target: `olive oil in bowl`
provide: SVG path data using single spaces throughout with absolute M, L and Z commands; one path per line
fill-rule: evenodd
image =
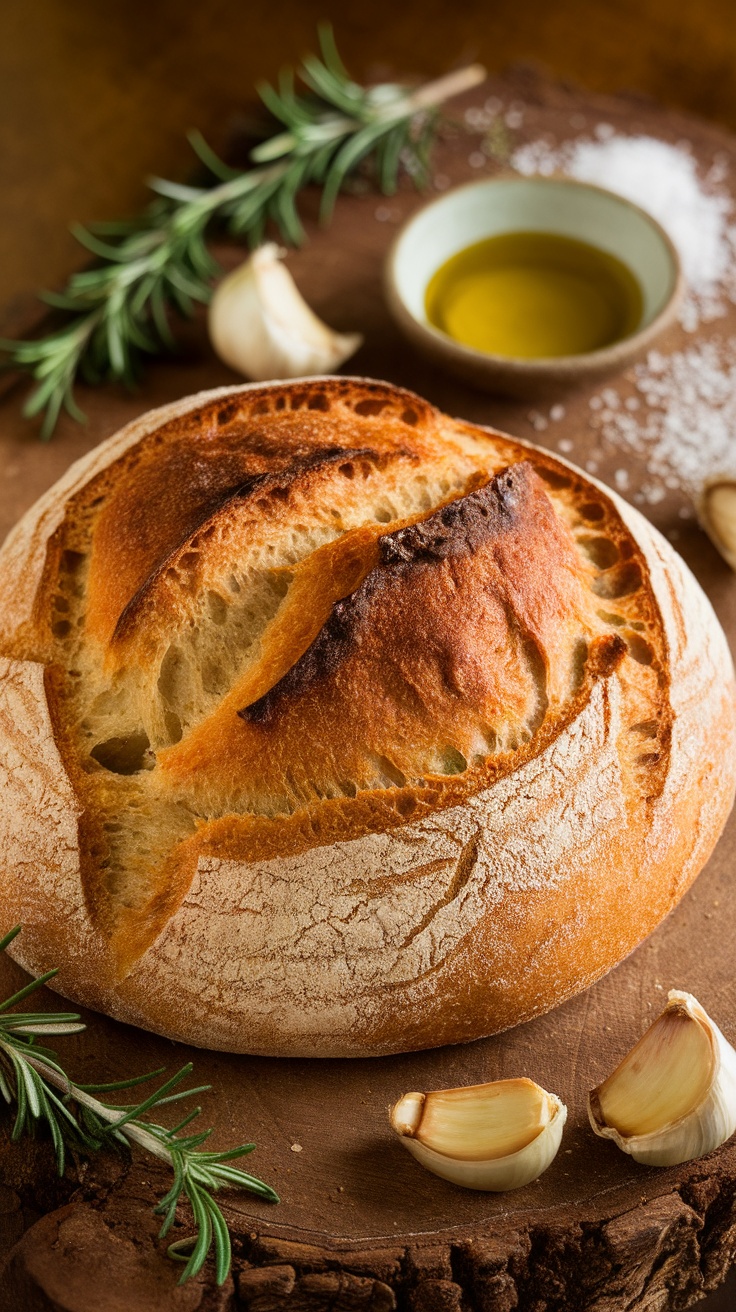
M 433 326 L 461 344 L 487 354 L 528 360 L 581 355 L 599 350 L 624 339 L 636 331 L 642 319 L 643 299 L 638 279 L 620 259 L 581 240 L 541 231 L 513 231 L 489 237 L 456 253 L 435 272 L 427 286 L 425 302 L 427 318 Z

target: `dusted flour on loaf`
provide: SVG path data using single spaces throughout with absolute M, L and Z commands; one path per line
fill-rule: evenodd
M 0 580 L 8 600 L 0 629 L 0 906 L 7 921 L 24 921 L 17 958 L 36 971 L 60 964 L 59 990 L 123 1019 L 199 1045 L 283 1055 L 366 1055 L 472 1039 L 537 1014 L 589 984 L 622 958 L 670 911 L 705 862 L 730 807 L 735 774 L 733 677 L 725 640 L 698 585 L 667 544 L 639 515 L 572 467 L 502 434 L 448 419 L 418 397 L 388 385 L 353 379 L 320 379 L 207 393 L 145 416 L 78 464 L 21 522 L 0 553 Z

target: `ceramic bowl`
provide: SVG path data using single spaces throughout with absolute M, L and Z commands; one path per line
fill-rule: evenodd
M 684 285 L 677 252 L 668 236 L 652 217 L 633 203 L 607 190 L 575 180 L 513 177 L 484 180 L 454 189 L 421 209 L 401 229 L 389 254 L 386 269 L 386 289 L 390 309 L 405 335 L 435 362 L 479 387 L 523 398 L 555 394 L 622 369 L 645 353 L 675 318 Z M 582 354 L 529 359 L 491 354 L 460 344 L 428 322 L 425 307 L 426 288 L 434 272 L 455 253 L 488 237 L 511 231 L 541 231 L 579 239 L 617 257 L 636 275 L 643 295 L 643 310 L 639 326 L 631 335 L 603 348 Z

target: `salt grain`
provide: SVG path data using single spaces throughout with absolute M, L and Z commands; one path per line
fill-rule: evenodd
M 629 375 L 647 408 L 635 417 L 627 401 L 623 407 L 602 407 L 602 395 L 590 398 L 591 427 L 599 417 L 600 438 L 620 453 L 629 453 L 645 463 L 648 478 L 640 497 L 652 506 L 662 501 L 668 491 L 681 491 L 695 498 L 707 478 L 718 476 L 736 477 L 736 338 L 699 343 L 668 357 L 652 351 L 646 361 L 633 369 Z M 689 518 L 690 510 L 684 507 L 681 516 Z
M 464 118 L 467 125 L 472 128 L 482 128 L 486 126 L 487 116 L 483 108 L 475 107 L 471 107 L 465 110 Z
M 581 180 L 601 185 L 637 203 L 662 224 L 678 250 L 688 290 L 681 309 L 681 322 L 688 331 L 695 331 L 699 324 L 724 316 L 726 299 L 736 301 L 736 228 L 732 223 L 733 205 L 731 197 L 722 190 L 725 167 L 722 159 L 701 184 L 695 160 L 686 141 L 675 146 L 648 136 L 618 136 L 609 124 L 599 124 L 595 130 L 596 139 L 584 138 L 551 147 L 545 139 L 528 143 L 514 152 L 511 162 L 518 172 L 526 175 L 562 172 Z
M 548 425 L 548 421 L 542 414 L 537 411 L 530 411 L 527 416 L 529 421 L 536 431 L 543 431 L 547 429 Z

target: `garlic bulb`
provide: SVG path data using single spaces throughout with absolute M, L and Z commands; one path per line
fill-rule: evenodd
M 272 242 L 255 249 L 250 258 L 225 278 L 216 289 L 209 311 L 209 333 L 214 349 L 224 362 L 253 381 L 263 381 L 328 373 L 332 372 L 358 349 L 363 340 L 360 334 L 340 334 L 333 331 L 316 316 L 301 296 L 290 273 L 281 262 L 284 253 Z
M 713 480 L 705 485 L 699 499 L 698 509 L 700 521 L 716 547 L 732 569 L 736 571 L 736 480 L 723 478 L 719 480 Z
M 395 1105 L 390 1113 L 391 1124 L 404 1145 L 423 1166 L 440 1177 L 467 1188 L 499 1192 L 521 1187 L 537 1178 L 550 1165 L 558 1150 L 568 1111 L 560 1100 L 525 1077 L 435 1092 L 405 1094 Z
M 643 1164 L 662 1166 L 672 1165 L 698 1158 L 718 1147 L 736 1131 L 736 1053 L 695 998 L 686 992 L 670 991 L 665 1009 L 607 1080 L 589 1095 L 589 1118 L 597 1135 L 612 1139 L 617 1146 Z

